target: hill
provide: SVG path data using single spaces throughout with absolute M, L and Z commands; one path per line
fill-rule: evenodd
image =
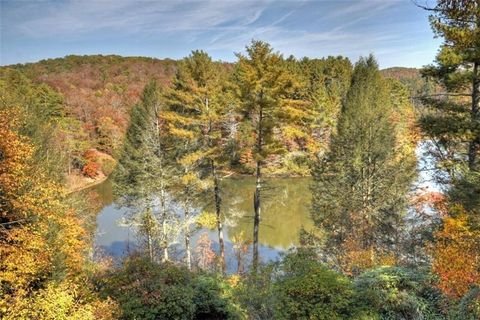
M 123 57 L 114 55 L 104 56 L 100 55 L 86 56 L 76 56 L 72 55 L 64 58 L 50 59 L 23 65 L 15 65 L 10 67 L 20 71 L 35 82 L 47 84 L 63 95 L 66 113 L 81 122 L 90 143 L 89 147 L 114 155 L 118 148 L 128 123 L 128 112 L 131 106 L 137 102 L 146 83 L 151 79 L 156 79 L 160 85 L 169 85 L 175 71 L 176 61 L 168 59 L 163 60 L 141 57 Z
M 418 96 L 425 93 L 434 88 L 434 83 L 429 83 L 426 79 L 422 77 L 420 70 L 416 68 L 396 67 L 391 67 L 380 71 L 383 76 L 387 78 L 392 78 L 398 80 L 402 83 L 409 88 L 410 94 L 413 97 Z
M 129 121 L 129 112 L 133 105 L 139 101 L 143 88 L 149 80 L 155 79 L 162 88 L 170 86 L 178 64 L 176 60 L 141 57 L 124 57 L 116 55 L 93 55 L 85 56 L 71 55 L 63 58 L 48 59 L 33 63 L 13 65 L 0 68 L 0 71 L 15 70 L 37 85 L 47 85 L 61 95 L 65 116 L 70 118 L 64 143 L 68 145 L 68 163 L 65 170 L 69 181 L 84 181 L 75 176 L 82 174 L 89 178 L 102 177 L 110 171 L 111 163 L 104 168 L 103 162 L 87 150 L 96 150 L 101 153 L 116 158 L 121 146 Z M 298 73 L 304 93 L 316 89 L 322 103 L 317 108 L 330 109 L 329 124 L 324 126 L 320 141 L 328 142 L 328 134 L 335 124 L 335 115 L 340 108 L 341 98 L 348 87 L 351 65 L 348 59 L 331 57 L 323 59 L 306 59 L 299 61 L 287 60 L 293 72 Z M 303 175 L 308 170 L 303 154 L 304 150 L 295 145 L 295 141 L 284 141 L 287 152 L 272 170 L 272 174 L 281 174 L 285 171 Z M 398 80 L 407 86 L 412 94 L 420 92 L 426 83 L 421 77 L 418 69 L 408 68 L 390 68 L 381 71 L 384 76 Z M 222 63 L 227 72 L 231 71 L 233 64 Z M 74 182 L 75 188 L 80 188 L 79 184 Z M 239 168 L 239 172 L 249 169 Z

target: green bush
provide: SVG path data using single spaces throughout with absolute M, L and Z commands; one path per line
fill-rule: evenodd
M 367 271 L 355 279 L 354 284 L 358 294 L 358 304 L 365 310 L 378 313 L 378 316 L 373 318 L 394 320 L 423 319 L 444 319 L 444 317 L 440 312 L 445 303 L 439 290 L 435 288 L 433 277 L 419 270 L 413 270 L 397 267 L 381 267 Z
M 449 319 L 453 320 L 457 319 L 470 320 L 476 320 L 480 319 L 480 287 L 474 287 L 470 290 L 465 295 L 459 302 L 451 311 L 449 315 Z
M 109 275 L 103 278 L 104 294 L 109 296 L 116 300 L 122 311 L 121 319 L 234 319 L 238 319 L 238 312 L 232 301 L 225 293 L 227 283 L 214 275 L 204 274 L 198 274 L 188 271 L 185 267 L 167 263 L 159 264 L 150 262 L 147 258 L 131 257 L 125 260 L 122 267 L 117 270 L 112 270 Z
M 116 300 L 122 309 L 122 319 L 192 319 L 195 312 L 195 307 L 193 301 L 194 295 L 194 291 L 191 285 L 189 285 L 192 281 L 192 275 L 187 269 L 169 264 L 165 264 L 161 266 L 141 258 L 130 258 L 125 260 L 123 267 L 121 269 L 113 271 L 107 279 L 107 288 L 106 292 Z
M 193 288 L 195 293 L 193 301 L 196 308 L 195 313 L 195 319 L 240 319 L 240 313 L 238 309 L 234 304 L 233 300 L 229 293 L 232 290 L 222 277 L 213 275 L 206 274 L 204 275 L 199 275 L 194 279 Z
M 355 293 L 349 279 L 334 271 L 328 269 L 318 261 L 315 255 L 311 251 L 301 251 L 287 255 L 279 265 L 277 277 L 274 286 L 274 295 L 276 296 L 275 319 L 320 319 L 330 320 L 337 319 L 347 319 L 355 317 L 355 307 L 353 304 Z
M 276 265 L 272 264 L 268 264 L 260 267 L 257 273 L 251 273 L 241 279 L 238 284 L 235 291 L 235 298 L 248 315 L 248 319 L 256 320 L 265 319 L 274 319 L 274 315 L 275 299 L 273 291 L 273 271 Z
M 360 319 L 355 302 L 355 291 L 349 279 L 334 271 L 330 270 L 318 261 L 317 257 L 313 252 L 304 249 L 287 254 L 281 261 L 262 266 L 256 273 L 251 273 L 242 280 L 237 288 L 236 295 L 238 302 L 247 312 L 250 319 L 326 319 L 330 320 L 339 319 Z

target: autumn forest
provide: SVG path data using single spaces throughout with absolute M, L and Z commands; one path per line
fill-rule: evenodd
M 113 55 L 76 55 L 0 66 L 0 319 L 418 319 L 480 319 L 480 1 L 439 0 L 432 6 L 416 5 L 415 9 L 427 11 L 432 30 L 441 41 L 435 60 L 421 68 L 381 67 L 375 53 L 366 52 L 356 62 L 342 55 L 317 58 L 286 56 L 267 41 L 251 40 L 231 63 L 215 59 L 205 50 L 194 50 L 181 60 Z M 128 239 L 115 251 L 99 242 L 99 216 L 109 214 L 116 228 L 128 231 Z M 290 230 L 295 239 L 280 243 L 267 240 L 282 236 Z M 98 190 L 108 184 L 111 199 L 106 203 Z M 285 186 L 296 186 L 302 193 L 288 192 Z M 238 210 L 238 201 L 246 204 L 246 210 Z

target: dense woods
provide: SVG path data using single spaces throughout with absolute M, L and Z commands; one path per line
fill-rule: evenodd
M 421 70 L 406 68 L 380 69 L 373 54 L 353 62 L 341 56 L 318 59 L 285 57 L 264 41 L 252 40 L 231 64 L 213 60 L 206 51 L 197 50 L 179 61 L 137 57 L 103 56 L 74 56 L 0 68 L 0 319 L 480 319 L 480 12 L 478 1 L 439 1 L 430 11 L 432 28 L 443 41 L 435 61 Z M 266 198 L 281 199 L 265 178 L 309 176 L 311 200 L 308 204 L 313 227 L 301 230 L 300 245 L 289 249 L 277 261 L 264 260 L 258 246 Z M 109 176 L 113 181 L 116 203 L 129 210 L 122 221 L 136 232 L 138 243 L 130 253 L 120 259 L 93 251 L 97 200 L 93 191 L 73 192 Z M 234 175 L 250 175 L 256 178 L 250 189 L 252 233 L 231 238 L 233 250 L 228 250 L 225 228 L 228 205 L 222 182 Z M 423 170 L 432 178 L 426 185 L 419 182 Z M 226 267 L 230 258 L 238 263 L 235 272 Z M 199 230 L 212 230 L 213 239 L 206 234 L 199 234 Z M 424 157 L 430 159 L 427 166 L 421 164 Z

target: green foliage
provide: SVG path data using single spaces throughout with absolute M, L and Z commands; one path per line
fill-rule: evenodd
M 253 41 L 251 45 L 246 48 L 247 56 L 237 54 L 238 60 L 233 76 L 234 90 L 235 95 L 239 102 L 238 113 L 242 116 L 239 140 L 241 147 L 253 152 L 250 161 L 261 162 L 266 160 L 268 156 L 282 152 L 283 148 L 278 136 L 274 135 L 274 131 L 279 128 L 282 109 L 287 108 L 294 103 L 287 98 L 294 90 L 293 78 L 289 75 L 284 65 L 282 56 L 274 51 L 267 42 Z M 255 137 L 249 140 L 248 136 Z
M 193 285 L 195 295 L 193 299 L 193 303 L 196 307 L 195 314 L 195 319 L 241 319 L 239 308 L 234 304 L 230 286 L 220 275 L 198 274 L 195 278 Z
M 455 203 L 459 203 L 465 208 L 467 212 L 476 213 L 478 214 L 469 214 L 469 221 L 472 227 L 478 230 L 480 227 L 480 217 L 478 213 L 480 212 L 480 171 L 474 171 L 464 170 L 460 178 L 455 180 L 453 185 L 448 194 L 450 201 Z
M 354 281 L 355 288 L 358 293 L 358 305 L 368 311 L 378 312 L 379 319 L 445 319 L 441 312 L 446 301 L 443 299 L 439 290 L 435 288 L 435 283 L 431 275 L 427 274 L 420 270 L 413 270 L 397 267 L 381 267 L 367 271 L 357 277 Z
M 124 261 L 123 266 L 117 270 L 113 270 L 105 279 L 103 283 L 104 288 L 104 294 L 114 297 L 122 309 L 121 319 L 237 319 L 238 315 L 236 308 L 226 293 L 228 289 L 227 284 L 220 278 L 213 276 L 192 273 L 184 267 L 174 265 L 170 263 L 157 264 L 145 259 L 137 257 L 130 257 Z
M 34 161 L 45 166 L 50 176 L 58 181 L 62 180 L 65 161 L 65 156 L 62 151 L 64 145 L 58 136 L 63 122 L 71 119 L 65 116 L 65 112 L 63 104 L 63 97 L 47 85 L 34 83 L 27 78 L 21 73 L 15 70 L 8 68 L 0 69 L 0 90 L 2 97 L 3 108 L 8 107 L 19 107 L 21 114 L 21 120 L 20 133 L 30 138 L 33 144 L 37 146 L 34 156 Z
M 114 193 L 117 198 L 117 203 L 133 209 L 129 218 L 129 222 L 140 226 L 140 236 L 145 238 L 147 250 L 151 259 L 156 259 L 158 250 L 163 248 L 163 259 L 168 261 L 168 246 L 179 231 L 175 227 L 175 218 L 167 204 L 167 192 L 171 189 L 174 169 L 167 148 L 171 146 L 162 129 L 160 118 L 163 109 L 159 87 L 155 81 L 151 81 L 144 89 L 141 103 L 135 105 L 131 112 L 131 120 L 126 135 L 120 158 L 114 174 Z M 154 205 L 155 200 L 159 205 L 157 210 Z M 151 217 L 145 221 L 144 216 Z M 148 221 L 148 225 L 143 224 Z
M 452 319 L 452 320 L 456 319 L 475 320 L 480 318 L 480 289 L 477 285 L 477 287 L 472 287 L 472 289 L 464 295 L 457 305 L 452 308 L 449 314 L 448 319 Z
M 278 267 L 278 276 L 276 279 L 273 290 L 275 297 L 275 319 L 341 319 L 352 318 L 356 311 L 355 307 L 352 303 L 355 297 L 355 293 L 349 279 L 319 263 L 316 256 L 312 253 L 308 251 L 299 251 L 299 252 L 285 256 Z
M 256 273 L 250 273 L 240 282 L 235 291 L 235 296 L 240 305 L 245 309 L 251 319 L 363 319 L 366 315 L 371 314 L 359 308 L 357 301 L 357 294 L 349 279 L 335 271 L 329 269 L 319 261 L 317 256 L 310 250 L 302 250 L 295 252 L 290 252 L 278 262 L 265 265 L 259 268 Z
M 192 282 L 192 274 L 182 267 L 178 267 L 167 264 L 161 266 L 141 258 L 132 258 L 124 261 L 122 269 L 113 271 L 111 275 L 107 276 L 107 280 L 105 292 L 116 299 L 122 310 L 122 319 L 191 319 L 195 312 L 195 306 L 193 300 L 195 293 L 192 286 L 188 285 Z
M 249 273 L 246 277 L 241 278 L 235 289 L 235 298 L 251 319 L 274 319 L 276 302 L 273 290 L 274 279 L 273 278 L 274 264 L 269 264 L 260 267 L 256 272 Z
M 409 94 L 412 97 L 418 98 L 420 96 L 426 94 L 433 93 L 438 89 L 435 83 L 431 82 L 424 78 L 421 74 L 420 69 L 413 68 L 395 67 L 383 69 L 379 72 L 386 78 L 390 78 L 398 80 L 408 88 Z
M 397 233 L 406 209 L 406 195 L 415 176 L 416 160 L 411 140 L 401 136 L 400 125 L 402 120 L 394 122 L 395 118 L 401 118 L 402 109 L 408 109 L 409 105 L 401 105 L 394 111 L 391 96 L 397 94 L 381 76 L 375 59 L 371 56 L 359 61 L 355 67 L 350 88 L 343 106 L 337 128 L 337 133 L 333 135 L 329 152 L 315 164 L 312 172 L 313 178 L 312 189 L 312 216 L 316 226 L 326 233 L 327 241 L 326 251 L 337 255 L 342 253 L 342 246 L 348 238 L 358 241 L 360 250 L 367 250 L 374 245 L 377 250 L 387 250 L 392 244 L 393 234 Z
M 480 209 L 478 202 L 480 191 L 477 187 L 480 168 L 480 54 L 480 15 L 477 2 L 456 0 L 451 1 L 440 0 L 431 9 L 430 21 L 433 31 L 444 40 L 433 64 L 425 67 L 421 73 L 426 77 L 434 81 L 444 89 L 445 93 L 435 96 L 425 96 L 423 102 L 426 107 L 422 116 L 421 123 L 422 128 L 433 143 L 429 152 L 435 157 L 439 181 L 450 189 L 450 202 L 462 204 L 477 216 Z

